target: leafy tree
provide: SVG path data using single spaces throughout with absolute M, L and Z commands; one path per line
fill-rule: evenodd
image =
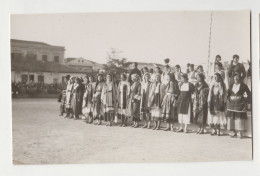
M 108 55 L 107 60 L 107 64 L 105 64 L 104 69 L 107 73 L 111 73 L 113 76 L 117 76 L 121 74 L 122 73 L 127 72 L 127 69 L 130 64 L 131 63 L 127 62 L 127 59 L 120 56 L 120 55 L 122 52 L 114 48 L 111 48 L 109 52 L 106 54 Z

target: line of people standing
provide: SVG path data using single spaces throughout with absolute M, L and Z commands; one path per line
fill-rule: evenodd
M 230 83 L 228 87 L 224 81 L 225 75 L 223 72 L 224 68 L 220 60 L 221 56 L 216 56 L 216 60 L 211 82 L 207 84 L 203 67 L 199 65 L 195 72 L 193 64 L 189 64 L 189 73 L 182 73 L 179 65 L 175 65 L 175 71 L 173 72 L 168 64 L 170 59 L 165 59 L 166 68 L 162 72 L 160 67 L 156 66 L 154 72 L 145 67 L 140 71 L 137 67 L 137 63 L 133 63 L 133 68 L 129 74 L 125 73 L 121 73 L 119 83 L 114 79 L 113 75 L 109 73 L 97 75 L 96 80 L 93 75 L 87 75 L 83 79 L 67 76 L 67 88 L 63 92 L 63 100 L 61 104 L 61 116 L 65 109 L 66 114 L 65 118 L 72 118 L 77 119 L 81 116 L 84 118 L 86 123 L 93 123 L 100 126 L 104 120 L 107 126 L 113 126 L 113 122 L 122 119 L 119 126 L 126 127 L 129 118 L 133 123 L 131 127 L 138 128 L 141 120 L 145 124 L 141 127 L 156 130 L 160 130 L 162 121 L 166 123 L 165 131 L 185 132 L 188 133 L 188 125 L 194 123 L 198 125 L 197 134 L 204 134 L 206 125 L 209 124 L 212 130 L 211 135 L 221 135 L 221 128 L 227 128 L 230 132 L 230 136 L 234 137 L 238 136 L 243 137 L 243 132 L 247 130 L 245 124 L 247 117 L 247 103 L 250 102 L 251 93 L 247 85 L 242 82 L 245 76 L 245 70 L 243 64 L 238 63 L 239 55 L 234 55 L 233 60 L 228 70 Z M 178 122 L 178 128 L 174 129 L 173 123 Z

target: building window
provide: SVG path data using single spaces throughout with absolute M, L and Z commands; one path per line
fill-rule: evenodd
M 11 53 L 11 59 L 21 59 L 22 57 L 22 53 Z
M 59 56 L 54 56 L 54 62 L 59 62 Z
M 44 83 L 44 76 L 42 75 L 38 75 L 38 83 Z
M 29 75 L 29 81 L 34 81 L 34 75 Z
M 37 60 L 37 55 L 35 54 L 27 54 L 27 59 L 30 60 Z
M 48 58 L 47 55 L 42 55 L 42 61 L 45 61 L 46 62 Z
M 22 83 L 26 83 L 28 80 L 28 75 L 26 74 L 22 74 L 21 77 L 21 81 Z

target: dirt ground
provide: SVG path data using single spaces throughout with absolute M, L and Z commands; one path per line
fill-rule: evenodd
M 65 119 L 59 115 L 59 104 L 56 99 L 13 99 L 13 115 L 12 119 L 13 123 L 13 164 L 62 164 L 95 163 L 118 163 L 141 162 L 178 162 L 209 161 L 252 160 L 252 138 L 238 139 L 240 138 L 231 138 L 228 136 L 210 136 L 209 134 L 199 135 L 192 133 L 178 133 L 152 130 L 139 128 L 135 129 L 128 127 L 125 128 L 116 126 L 112 127 L 91 125 L 85 123 L 81 120 Z M 188 128 L 195 129 L 194 124 Z

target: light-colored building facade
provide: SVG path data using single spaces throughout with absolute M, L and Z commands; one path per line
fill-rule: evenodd
M 92 61 L 84 58 L 66 58 L 64 62 L 64 64 L 68 66 L 73 67 L 81 71 L 84 71 L 89 73 L 94 72 L 98 72 L 98 71 L 103 69 L 104 67 L 103 65 Z
M 49 84 L 53 84 L 60 83 L 64 82 L 66 74 L 67 75 L 82 77 L 87 73 L 72 67 L 66 66 L 64 63 L 64 57 L 65 47 L 59 46 L 54 46 L 41 42 L 30 41 L 18 40 L 11 39 L 11 80 L 14 82 L 26 82 L 30 81 L 37 82 L 41 82 Z
M 55 46 L 51 45 L 41 42 L 29 41 L 21 40 L 11 39 L 11 58 L 23 58 L 27 59 L 32 60 L 44 61 L 55 62 L 63 64 L 64 60 L 64 57 L 65 47 L 61 46 Z

